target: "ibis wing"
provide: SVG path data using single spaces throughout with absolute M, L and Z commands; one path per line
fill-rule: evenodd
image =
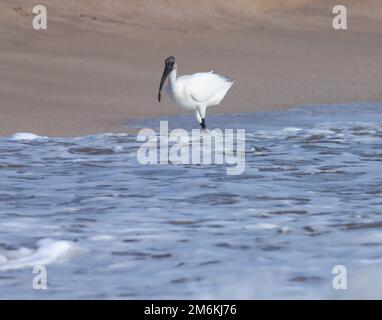
M 185 76 L 178 79 L 182 81 L 184 86 L 185 91 L 190 95 L 192 99 L 199 103 L 206 103 L 212 98 L 221 92 L 225 94 L 228 90 L 232 83 L 232 80 L 216 74 L 210 72 L 208 73 L 197 73 L 189 76 Z

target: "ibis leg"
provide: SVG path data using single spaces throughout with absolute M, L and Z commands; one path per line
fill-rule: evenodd
M 206 130 L 207 129 L 206 125 L 205 120 L 203 117 L 200 124 L 203 130 Z

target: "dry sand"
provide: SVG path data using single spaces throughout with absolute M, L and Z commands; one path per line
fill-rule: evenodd
M 156 97 L 164 59 L 171 54 L 177 57 L 179 74 L 185 74 L 211 70 L 235 78 L 237 82 L 219 107 L 210 108 L 208 112 L 249 112 L 307 104 L 382 100 L 382 3 L 378 0 L 352 0 L 342 1 L 348 8 L 348 31 L 334 31 L 331 26 L 332 16 L 331 9 L 339 1 L 325 0 L 234 0 L 228 1 L 122 0 L 47 0 L 43 1 L 19 0 L 2 0 L 0 4 L 0 136 L 19 132 L 32 132 L 39 135 L 60 136 L 71 136 L 104 132 L 124 132 L 121 123 L 132 118 L 158 116 L 166 114 L 184 113 L 166 99 L 158 105 Z M 38 31 L 32 29 L 32 7 L 37 3 L 46 4 L 48 11 L 48 30 Z

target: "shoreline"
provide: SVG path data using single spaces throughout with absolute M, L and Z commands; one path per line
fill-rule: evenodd
M 192 115 L 187 113 L 180 113 L 176 114 L 169 114 L 158 116 L 136 118 L 123 122 L 118 126 L 121 130 L 109 131 L 97 131 L 97 132 L 80 135 L 68 135 L 64 136 L 50 135 L 40 135 L 33 132 L 16 132 L 6 135 L 0 135 L 0 139 L 11 137 L 17 135 L 35 136 L 38 138 L 44 138 L 53 139 L 66 138 L 70 139 L 75 138 L 80 138 L 89 136 L 104 135 L 113 134 L 111 135 L 128 134 L 137 135 L 140 130 L 148 128 L 155 130 L 159 128 L 160 121 L 169 121 L 170 127 L 167 129 L 172 130 L 180 128 L 184 129 L 183 127 L 171 126 L 171 120 L 184 120 L 184 117 L 188 117 L 190 121 L 187 124 L 187 131 L 196 129 L 200 129 Z M 256 117 L 267 115 L 274 112 L 277 117 L 280 112 L 288 111 L 292 113 L 298 111 L 303 111 L 310 108 L 316 112 L 318 108 L 327 112 L 327 107 L 333 108 L 341 108 L 344 112 L 346 109 L 350 109 L 356 105 L 366 105 L 371 108 L 374 105 L 382 105 L 382 100 L 378 101 L 357 101 L 349 103 L 316 104 L 309 104 L 293 106 L 286 108 L 276 108 L 264 110 L 259 110 L 252 112 L 239 112 L 215 113 L 211 116 L 215 118 L 215 121 L 222 117 L 234 117 L 234 118 L 246 115 L 249 116 L 258 116 Z M 212 124 L 209 129 L 211 130 L 218 129 L 231 129 L 236 130 L 241 128 L 237 127 L 214 127 Z M 153 126 L 146 126 L 145 124 L 152 122 L 156 124 Z M 322 113 L 323 116 L 326 113 Z
M 178 24 L 179 17 L 150 21 L 144 16 L 121 17 L 124 7 L 110 8 L 109 12 L 94 8 L 69 6 L 61 13 L 62 4 L 55 0 L 50 1 L 48 30 L 36 31 L 31 28 L 31 17 L 12 9 L 14 2 L 7 0 L 1 5 L 0 36 L 0 136 L 7 136 L 19 132 L 30 132 L 43 136 L 80 136 L 105 132 L 122 132 L 124 123 L 133 120 L 185 113 L 170 102 L 167 96 L 160 105 L 156 99 L 164 59 L 170 55 L 177 56 L 179 75 L 213 70 L 217 73 L 236 79 L 236 83 L 219 106 L 210 108 L 208 114 L 267 111 L 312 104 L 350 103 L 356 101 L 382 101 L 381 80 L 382 66 L 380 62 L 382 22 L 378 17 L 368 18 L 363 14 L 353 14 L 348 31 L 332 31 L 328 6 L 335 2 L 327 0 L 318 3 L 308 0 L 295 0 L 297 9 L 272 11 L 241 17 L 239 11 L 229 19 L 223 13 L 219 15 L 211 7 L 198 26 L 192 24 L 193 10 L 183 26 Z M 155 7 L 150 15 L 164 8 Z M 25 5 L 32 5 L 33 1 L 25 0 Z M 95 20 L 89 18 L 98 13 Z

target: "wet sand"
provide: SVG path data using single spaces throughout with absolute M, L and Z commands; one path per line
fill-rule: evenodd
M 183 113 L 166 98 L 159 105 L 156 97 L 164 59 L 171 54 L 177 57 L 179 75 L 210 70 L 236 79 L 236 83 L 220 106 L 209 109 L 209 113 L 250 112 L 308 104 L 382 101 L 382 65 L 381 61 L 382 43 L 382 5 L 376 1 L 344 1 L 348 8 L 348 31 L 333 31 L 331 24 L 332 18 L 331 9 L 337 1 L 293 0 L 282 6 L 283 1 L 235 1 L 223 5 L 216 1 L 185 1 L 180 4 L 176 1 L 101 1 L 66 1 L 46 0 L 48 12 L 48 30 L 38 31 L 32 29 L 32 8 L 35 2 L 28 0 L 21 1 L 5 0 L 0 3 L 0 136 L 19 132 L 32 132 L 39 135 L 60 136 L 73 136 L 105 132 L 123 132 L 127 130 L 120 125 L 130 119 Z

